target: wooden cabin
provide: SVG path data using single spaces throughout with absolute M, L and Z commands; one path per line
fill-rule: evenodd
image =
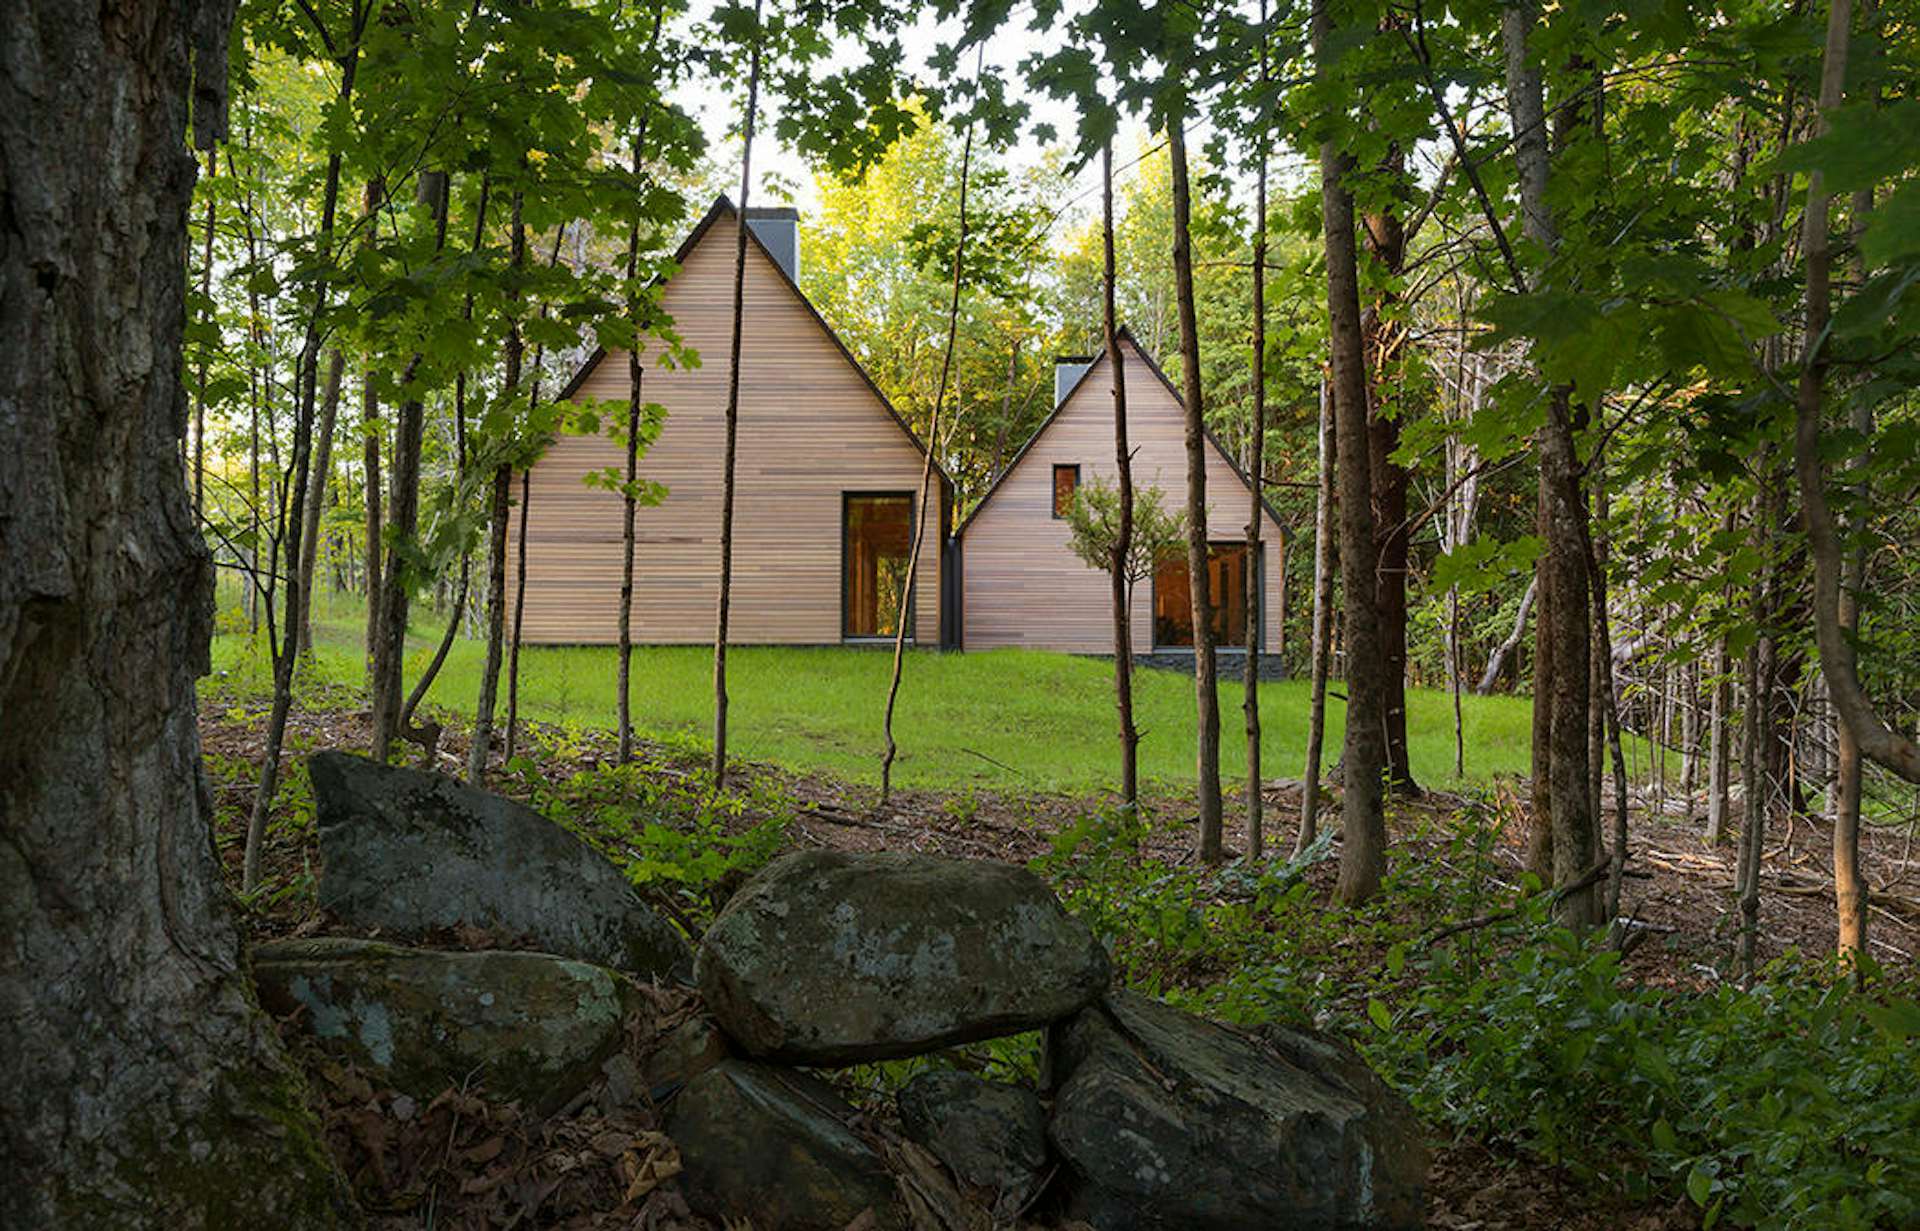
M 1058 361 L 1055 408 L 960 527 L 954 552 L 961 590 L 962 646 L 968 650 L 1015 647 L 1095 654 L 1112 654 L 1111 588 L 1107 573 L 1089 567 L 1071 551 L 1065 510 L 1079 484 L 1116 480 L 1110 359 L 1104 355 Z M 1248 477 L 1210 433 L 1206 435 L 1207 522 L 1210 544 L 1209 590 L 1215 611 L 1215 643 L 1225 650 L 1245 643 L 1245 597 L 1250 586 L 1261 595 L 1259 645 L 1279 645 L 1282 529 L 1270 506 L 1264 505 L 1259 559 L 1248 551 L 1246 537 L 1251 491 Z M 1123 329 L 1121 339 L 1135 488 L 1158 486 L 1169 508 L 1185 508 L 1187 466 L 1183 402 L 1167 378 Z M 1165 660 L 1192 653 L 1193 638 L 1187 558 L 1184 551 L 1135 588 L 1130 625 L 1135 654 Z
M 730 636 L 734 644 L 814 645 L 890 641 L 903 617 L 915 644 L 937 646 L 955 622 L 945 619 L 943 546 L 950 530 L 951 484 L 936 467 L 924 517 L 915 516 L 927 454 L 919 441 L 797 286 L 797 213 L 790 209 L 750 209 L 740 379 Z M 639 462 L 639 475 L 667 488 L 663 502 L 636 512 L 632 639 L 637 644 L 711 644 L 717 603 L 724 444 L 738 210 L 721 196 L 684 243 L 662 300 L 683 343 L 699 353 L 698 367 L 646 362 L 642 396 L 668 412 L 658 437 Z M 617 643 L 623 548 L 623 500 L 584 481 L 593 472 L 624 471 L 624 447 L 605 433 L 560 436 L 529 474 L 523 640 L 536 645 Z M 561 397 L 627 400 L 630 365 L 625 351 L 599 351 L 586 360 Z M 902 595 L 915 530 L 921 546 L 913 595 Z

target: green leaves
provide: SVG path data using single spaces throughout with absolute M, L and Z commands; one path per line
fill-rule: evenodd
M 1463 595 L 1482 593 L 1509 584 L 1525 570 L 1530 569 L 1543 549 L 1543 542 L 1538 536 L 1528 535 L 1511 541 L 1480 537 L 1436 557 L 1430 585 L 1433 590 L 1442 592 L 1458 585 Z

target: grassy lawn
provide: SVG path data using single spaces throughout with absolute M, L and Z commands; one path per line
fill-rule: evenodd
M 1111 666 L 1104 661 L 1033 650 L 946 654 L 927 650 L 908 653 L 896 717 L 896 782 L 907 787 L 1091 793 L 1114 784 L 1117 761 Z M 877 783 L 889 652 L 869 649 L 736 647 L 729 654 L 731 746 L 736 756 L 805 771 L 824 771 L 854 782 Z M 633 710 L 638 731 L 653 738 L 708 745 L 711 720 L 711 649 L 703 647 L 648 647 L 635 652 Z M 610 648 L 527 648 L 522 652 L 522 714 L 548 722 L 610 728 L 614 723 L 616 652 Z M 1143 670 L 1134 677 L 1142 778 L 1185 786 L 1193 774 L 1194 697 L 1190 676 Z M 1467 780 L 1525 772 L 1528 764 L 1530 703 L 1523 697 L 1463 697 Z M 1261 686 L 1265 774 L 1298 778 L 1304 764 L 1309 689 L 1303 681 Z M 1415 776 L 1428 785 L 1454 786 L 1452 698 L 1444 692 L 1418 689 L 1408 696 Z M 316 612 L 317 674 L 330 684 L 360 686 L 362 611 L 345 598 L 324 597 Z M 265 689 L 270 678 L 264 655 L 243 632 L 215 637 L 213 687 L 245 693 Z M 483 642 L 457 640 L 428 702 L 463 717 L 472 713 L 484 657 Z M 1244 772 L 1243 692 L 1238 680 L 1221 683 L 1222 773 L 1235 783 Z M 425 667 L 443 626 L 423 622 L 409 639 L 408 684 Z M 1330 696 L 1326 766 L 1338 758 L 1344 704 Z M 234 605 L 223 597 L 223 627 L 235 627 Z

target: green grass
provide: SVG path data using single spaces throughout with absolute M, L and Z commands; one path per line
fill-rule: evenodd
M 1101 660 L 1035 651 L 948 653 L 924 650 L 908 654 L 894 727 L 899 750 L 894 779 L 900 786 L 1087 794 L 1112 786 L 1118 774 L 1111 665 Z M 822 771 L 858 783 L 877 783 L 890 653 L 873 649 L 735 647 L 729 654 L 731 753 L 801 771 Z M 635 650 L 632 702 L 636 728 L 643 736 L 708 746 L 712 718 L 711 649 L 703 647 L 649 647 Z M 612 648 L 527 647 L 522 654 L 522 715 L 547 722 L 609 728 L 614 724 L 616 653 Z M 1134 675 L 1142 779 L 1184 787 L 1193 777 L 1194 693 L 1190 677 L 1150 669 Z M 1463 703 L 1468 782 L 1527 771 L 1530 746 L 1528 699 L 1466 696 Z M 1268 778 L 1300 776 L 1304 762 L 1309 691 L 1304 681 L 1262 685 L 1263 769 Z M 1408 697 L 1413 772 L 1427 786 L 1454 787 L 1452 703 L 1445 691 L 1413 690 Z M 317 608 L 315 676 L 321 681 L 354 689 L 360 686 L 362 612 L 347 599 L 334 597 Z M 244 694 L 263 691 L 270 678 L 263 648 L 256 648 L 227 600 L 220 635 L 215 638 L 213 688 Z M 458 640 L 429 696 L 429 704 L 470 716 L 477 694 L 485 645 Z M 1221 682 L 1222 774 L 1233 784 L 1244 774 L 1243 689 L 1236 680 Z M 429 659 L 443 624 L 417 625 L 409 641 L 408 686 Z M 1329 697 L 1325 766 L 1338 759 L 1344 704 Z

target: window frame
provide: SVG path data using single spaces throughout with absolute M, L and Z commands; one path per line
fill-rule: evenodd
M 1258 554 L 1251 550 L 1252 545 L 1245 539 L 1208 539 L 1209 552 L 1224 548 L 1240 548 L 1247 561 L 1244 583 L 1256 595 L 1256 652 L 1265 653 L 1265 624 L 1264 558 L 1267 541 L 1263 536 Z M 1151 652 L 1192 653 L 1196 646 L 1160 642 L 1157 635 L 1158 585 L 1158 567 L 1149 578 L 1148 635 Z M 1244 650 L 1244 641 L 1231 642 L 1232 649 Z M 1187 559 L 1184 546 L 1178 558 L 1185 564 Z M 1216 641 L 1216 651 L 1229 643 Z
M 917 493 L 911 490 L 846 489 L 842 491 L 839 573 L 840 607 L 840 640 L 841 644 L 864 645 L 892 644 L 893 634 L 857 635 L 849 632 L 851 610 L 848 568 L 851 528 L 849 516 L 851 502 L 860 499 L 901 499 L 907 501 L 910 554 L 919 534 Z M 902 604 L 907 644 L 916 644 L 918 577 L 913 576 Z
M 1066 520 L 1067 514 L 1061 510 L 1059 500 L 1059 473 L 1064 470 L 1070 470 L 1073 474 L 1073 491 L 1076 496 L 1082 481 L 1082 466 L 1078 463 L 1053 463 L 1050 471 L 1051 481 L 1049 492 L 1051 520 Z

